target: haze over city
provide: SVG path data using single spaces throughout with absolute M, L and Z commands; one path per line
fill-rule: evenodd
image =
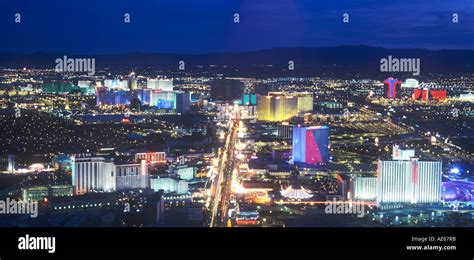
M 279 47 L 320 47 L 346 45 L 365 45 L 390 48 L 463 49 L 473 50 L 474 46 L 474 19 L 472 15 L 474 6 L 471 0 L 450 1 L 434 0 L 410 1 L 406 0 L 384 1 L 369 0 L 359 1 L 328 1 L 294 0 L 272 1 L 268 0 L 252 1 L 248 0 L 226 1 L 211 0 L 205 1 L 180 0 L 176 1 L 120 1 L 106 0 L 98 2 L 93 0 L 79 1 L 58 1 L 54 0 L 36 1 L 1 1 L 0 6 L 0 20 L 2 31 L 9 36 L 0 43 L 0 50 L 16 53 L 47 52 L 64 52 L 76 54 L 116 54 L 133 52 L 152 53 L 177 53 L 182 54 L 239 51 L 249 51 Z M 14 22 L 14 16 L 18 12 L 22 17 L 21 25 Z M 452 23 L 453 13 L 458 15 L 459 23 Z M 124 23 L 124 14 L 129 14 L 130 23 Z M 344 13 L 348 15 L 348 23 L 342 23 Z M 234 14 L 239 14 L 239 24 L 234 22 Z

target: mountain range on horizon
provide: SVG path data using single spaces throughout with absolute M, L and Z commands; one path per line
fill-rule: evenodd
M 233 68 L 244 68 L 271 65 L 277 68 L 286 68 L 289 61 L 293 61 L 296 67 L 310 67 L 315 70 L 322 69 L 327 70 L 333 68 L 338 70 L 342 68 L 364 72 L 378 69 L 380 65 L 380 60 L 389 56 L 396 58 L 420 58 L 421 68 L 423 72 L 451 72 L 474 73 L 474 50 L 432 50 L 415 48 L 393 49 L 359 45 L 357 46 L 318 47 L 300 47 L 278 48 L 241 52 L 231 52 L 196 54 L 139 53 L 92 55 L 77 55 L 70 53 L 57 53 L 39 52 L 28 54 L 19 54 L 4 52 L 0 52 L 0 68 L 54 68 L 56 59 L 66 56 L 70 58 L 95 58 L 97 68 L 144 68 L 148 67 L 157 68 L 177 68 L 180 61 L 184 61 L 188 69 L 198 66 L 225 66 Z

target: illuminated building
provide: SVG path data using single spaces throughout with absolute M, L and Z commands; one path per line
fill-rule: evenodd
M 70 185 L 56 185 L 54 186 L 38 186 L 26 188 L 22 189 L 22 199 L 28 201 L 41 201 L 48 197 L 55 197 L 72 196 L 74 192 L 74 187 Z
M 437 100 L 445 100 L 447 97 L 447 91 L 445 90 L 431 90 L 430 93 L 432 99 Z
M 158 84 L 159 79 L 147 79 L 146 88 L 151 89 L 159 89 L 159 82 Z
M 312 164 L 316 163 L 329 162 L 329 128 L 326 126 L 319 126 L 305 127 L 293 126 L 293 142 L 292 146 L 293 156 L 293 160 L 295 163 L 298 162 Z
M 148 79 L 147 82 L 147 88 L 155 90 L 168 91 L 173 91 L 173 80 L 169 79 Z
M 246 93 L 242 95 L 242 98 L 238 100 L 238 104 L 240 105 L 247 106 L 253 106 L 257 105 L 257 95 L 255 94 Z
M 143 189 L 148 187 L 148 169 L 145 160 L 143 160 L 138 164 L 121 164 L 115 166 L 116 180 L 116 191 L 124 190 Z
M 15 169 L 14 155 L 10 155 L 12 154 L 8 155 L 8 160 L 7 171 L 12 174 L 14 173 Z
M 305 113 L 313 111 L 313 97 L 311 93 L 293 93 L 273 92 L 269 92 L 267 96 L 258 96 L 257 103 L 257 120 L 266 121 L 277 122 L 286 120 L 298 115 L 298 113 Z
M 150 106 L 155 106 L 159 109 L 175 109 L 176 95 L 176 93 L 171 91 L 159 91 L 154 90 L 153 92 L 152 90 L 151 97 Z
M 239 115 L 241 119 L 254 119 L 256 118 L 257 102 L 257 95 L 255 94 L 246 93 L 242 95 L 242 97 L 234 101 L 234 104 L 238 104 L 239 106 L 239 110 L 240 114 Z
M 165 91 L 153 89 L 139 89 L 137 93 L 137 97 L 142 103 L 147 105 L 156 107 L 159 109 L 174 110 L 178 113 L 183 114 L 187 112 L 191 109 L 191 94 L 187 92 L 177 91 Z
M 338 174 L 336 180 L 337 178 L 337 189 L 340 193 L 341 194 L 341 198 L 345 200 L 352 199 L 353 199 L 353 193 L 354 187 L 353 178 L 347 175 L 343 174 Z
M 44 165 L 40 163 L 36 163 L 34 164 L 33 164 L 29 166 L 28 165 L 28 170 L 32 171 L 33 172 L 38 172 L 36 173 L 44 171 Z
M 257 224 L 257 221 L 259 217 L 259 215 L 258 211 L 254 210 L 256 211 L 239 211 L 239 212 L 236 217 L 236 221 L 237 225 L 253 225 Z
M 191 166 L 184 165 L 180 165 L 182 166 L 178 166 L 175 170 L 174 168 L 174 173 L 184 180 L 189 180 L 187 181 L 194 179 L 196 174 L 196 168 Z
M 445 90 L 429 90 L 428 88 L 424 88 L 422 89 L 415 89 L 413 93 L 412 98 L 414 100 L 428 101 L 429 100 L 445 100 L 447 97 L 447 91 Z
M 78 93 L 90 93 L 89 89 L 87 88 L 82 88 L 71 83 L 72 82 L 66 81 L 55 81 L 51 82 L 48 82 L 43 84 L 42 88 L 42 92 L 44 93 L 53 94 L 59 94 Z
M 74 194 L 74 187 L 71 185 L 55 185 L 49 187 L 50 194 L 52 197 L 56 197 L 71 196 Z
M 393 160 L 389 161 L 379 160 L 377 170 L 377 205 L 384 203 L 440 203 L 441 195 L 442 162 L 438 161 L 420 161 L 415 157 L 406 158 L 411 152 L 407 153 L 397 147 L 393 147 L 398 151 L 398 155 L 394 152 Z M 405 155 L 400 156 L 401 153 Z
M 277 135 L 279 138 L 286 139 L 292 139 L 293 133 L 293 125 L 292 125 L 287 122 L 282 122 L 284 123 L 278 124 L 277 129 Z
M 31 84 L 27 84 L 27 86 L 19 86 L 20 91 L 29 92 L 37 92 L 35 91 L 37 90 L 33 89 L 33 85 Z
M 462 101 L 473 102 L 474 102 L 474 94 L 472 93 L 468 93 L 464 94 L 460 94 L 460 97 L 459 95 L 458 100 Z
M 395 160 L 409 160 L 413 157 L 415 157 L 415 150 L 411 149 L 403 149 L 398 146 L 400 145 L 394 145 L 392 149 L 392 159 Z
M 82 88 L 89 88 L 91 85 L 91 81 L 85 80 L 79 80 L 78 82 L 78 86 Z
M 401 91 L 401 81 L 398 80 L 393 78 L 389 78 L 384 81 L 384 97 L 390 99 L 395 99 L 400 97 Z
M 184 194 L 188 192 L 188 182 L 184 180 L 178 178 L 168 177 L 157 177 L 159 178 L 154 178 L 150 179 L 150 183 L 151 189 L 153 189 L 156 193 L 160 190 L 163 190 L 165 194 L 166 193 L 171 193 Z
M 303 113 L 312 112 L 313 110 L 313 97 L 311 93 L 303 92 L 305 93 L 296 93 L 292 94 L 295 95 L 297 97 L 298 109 L 298 113 Z
M 404 88 L 411 88 L 415 89 L 419 87 L 419 85 L 420 85 L 418 80 L 414 79 L 406 79 L 404 83 L 402 83 L 401 87 Z
M 317 104 L 318 106 L 333 109 L 341 109 L 343 107 L 342 103 L 331 101 L 318 101 Z
M 122 90 L 129 90 L 130 88 L 130 84 L 129 80 L 125 79 L 121 80 L 122 79 L 105 79 L 104 82 L 104 87 L 109 88 L 107 89 Z
M 274 92 L 266 96 L 258 96 L 257 107 L 257 120 L 264 121 L 275 122 L 279 122 L 284 121 L 298 115 L 298 103 L 296 97 L 287 95 L 283 93 Z
M 54 168 L 54 169 L 58 170 L 69 171 L 71 170 L 71 157 L 67 155 L 63 154 L 58 154 L 52 158 L 51 162 Z
M 254 119 L 256 118 L 257 110 L 256 112 L 257 108 L 258 107 L 251 105 L 247 106 L 240 106 L 239 108 L 240 114 L 240 118 L 243 119 Z
M 429 91 L 426 87 L 425 89 L 415 89 L 413 93 L 412 98 L 414 100 L 418 100 L 427 101 L 429 98 Z
M 136 78 L 132 78 L 131 80 L 130 78 L 130 84 L 131 90 L 139 89 L 138 88 L 138 80 Z
M 149 163 L 153 163 L 151 164 L 158 163 L 165 163 L 166 161 L 166 153 L 164 152 L 149 152 L 145 153 L 136 153 L 134 156 L 135 160 L 139 161 L 144 160 L 148 161 L 146 162 Z
M 117 88 L 118 84 L 118 81 L 117 80 L 109 79 L 105 79 L 104 82 L 104 87 L 109 88 Z
M 145 105 L 149 105 L 151 102 L 152 90 L 150 89 L 139 89 L 138 92 L 138 98 L 141 102 L 141 103 Z
M 82 194 L 93 191 L 98 192 L 112 192 L 118 190 L 122 190 L 146 188 L 148 187 L 148 171 L 145 160 L 143 160 L 139 163 L 116 163 L 112 158 L 98 157 L 73 157 L 71 161 L 72 167 L 72 184 L 75 188 L 75 194 Z
M 314 195 L 312 195 L 305 189 L 301 186 L 294 185 L 290 185 L 289 187 L 284 190 L 281 191 L 281 195 L 287 199 L 296 200 L 308 199 L 312 197 Z
M 97 91 L 96 96 L 96 100 L 97 106 L 103 105 L 120 106 L 124 106 L 129 105 L 133 97 L 133 96 L 132 92 L 124 90 L 110 90 L 106 88 L 98 88 Z
M 253 106 L 257 105 L 257 98 L 256 94 L 244 94 L 243 97 L 242 104 L 245 105 L 253 105 Z
M 41 201 L 46 197 L 48 196 L 48 187 L 44 186 L 38 186 L 36 187 L 31 187 L 23 189 L 22 190 L 22 199 L 26 201 Z
M 230 101 L 236 99 L 242 95 L 244 88 L 244 84 L 242 81 L 230 79 L 217 79 L 213 81 L 212 81 L 210 85 L 211 89 L 210 91 L 211 97 L 214 100 Z
M 359 200 L 375 200 L 376 198 L 376 177 L 372 177 L 356 176 L 354 179 L 354 199 Z
M 101 157 L 71 157 L 72 173 L 72 184 L 75 188 L 75 194 L 83 194 L 92 191 L 110 192 L 115 191 L 116 187 L 115 174 L 115 166 L 112 160 Z
M 130 89 L 129 85 L 129 81 L 127 80 L 120 80 L 118 84 L 118 87 L 119 89 L 128 90 Z

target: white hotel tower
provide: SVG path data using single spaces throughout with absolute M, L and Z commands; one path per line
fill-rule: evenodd
M 379 160 L 377 167 L 377 192 L 376 200 L 378 205 L 385 203 L 437 203 L 441 201 L 441 196 L 442 163 L 439 161 L 420 161 L 414 157 L 414 150 L 402 150 L 397 146 L 393 146 L 392 161 L 385 161 Z
M 71 157 L 72 173 L 72 184 L 75 188 L 75 194 L 78 195 L 93 191 L 98 192 L 111 192 L 119 190 L 136 189 L 140 189 L 149 187 L 149 182 L 147 166 L 145 161 L 143 159 L 140 163 L 126 164 L 116 164 L 112 158 L 98 157 Z
M 372 200 L 372 201 L 376 200 L 376 177 L 372 177 L 356 176 L 354 179 L 354 199 L 359 200 Z

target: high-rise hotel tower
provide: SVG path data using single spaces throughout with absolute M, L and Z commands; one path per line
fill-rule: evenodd
M 421 161 L 414 157 L 414 150 L 409 150 L 401 149 L 397 146 L 393 146 L 392 160 L 379 160 L 377 166 L 377 205 L 385 203 L 409 203 L 413 204 L 422 203 L 437 203 L 441 201 L 441 196 L 442 163 L 439 161 Z

